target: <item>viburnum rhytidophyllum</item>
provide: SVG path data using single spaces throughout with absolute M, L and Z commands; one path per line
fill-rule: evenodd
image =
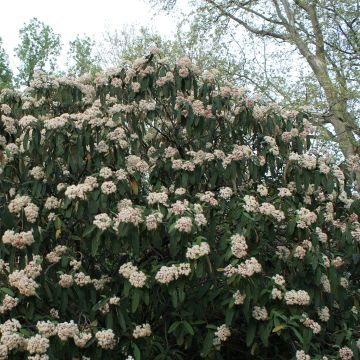
M 29 87 L 21 91 L 4 89 L 0 96 L 0 359 L 140 359 L 233 359 L 237 358 L 272 359 L 348 359 L 358 357 L 359 306 L 357 301 L 360 229 L 360 200 L 355 188 L 354 175 L 359 169 L 359 156 L 353 156 L 337 164 L 336 157 L 319 150 L 316 131 L 308 114 L 290 110 L 250 95 L 244 88 L 217 81 L 218 71 L 210 70 L 200 76 L 198 67 L 187 58 L 170 62 L 161 58 L 153 47 L 151 56 L 96 75 L 87 74 L 76 79 L 37 73 Z

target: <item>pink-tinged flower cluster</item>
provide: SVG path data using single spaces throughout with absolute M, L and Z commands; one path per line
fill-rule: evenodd
M 236 235 L 231 236 L 230 241 L 231 239 L 231 248 L 232 254 L 236 257 L 240 259 L 246 256 L 248 247 L 244 236 L 239 234 L 234 234 Z
M 23 249 L 27 246 L 29 246 L 33 244 L 35 240 L 34 239 L 32 230 L 25 232 L 16 233 L 12 230 L 6 230 L 2 237 L 2 241 L 4 244 L 8 244 L 14 247 L 19 249 Z

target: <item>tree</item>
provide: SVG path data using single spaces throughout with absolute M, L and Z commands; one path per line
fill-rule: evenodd
M 90 79 L 56 78 L 44 75 L 22 92 L 6 91 L 1 94 L 0 151 L 0 239 L 1 268 L 0 307 L 1 356 L 16 360 L 28 357 L 66 360 L 75 358 L 164 360 L 301 359 L 358 359 L 360 322 L 359 293 L 360 200 L 354 191 L 352 173 L 360 165 L 349 160 L 340 168 L 331 158 L 312 153 L 312 127 L 306 114 L 285 110 L 275 104 L 266 104 L 243 93 L 237 84 L 219 85 L 215 70 L 198 75 L 198 68 L 187 58 L 166 61 L 157 58 L 155 49 L 148 56 Z
M 315 99 L 318 106 L 312 109 L 315 113 L 313 120 L 318 124 L 324 126 L 325 131 L 338 142 L 343 154 L 347 157 L 360 153 L 357 140 L 360 134 L 358 113 L 359 105 L 359 63 L 360 59 L 359 42 L 360 19 L 359 14 L 359 4 L 357 0 L 336 1 L 321 0 L 315 1 L 297 0 L 293 1 L 285 0 L 240 1 L 218 0 L 195 1 L 197 19 L 203 19 L 208 28 L 215 26 L 222 28 L 225 32 L 233 25 L 242 28 L 249 34 L 262 39 L 266 44 L 277 45 L 283 50 L 283 55 L 289 54 L 289 49 L 295 50 L 300 57 L 300 62 L 292 62 L 292 70 L 295 63 L 301 69 L 305 63 L 309 70 L 297 79 L 290 93 L 273 78 L 271 72 L 261 73 L 266 76 L 265 88 L 279 93 L 289 98 L 289 94 L 301 91 L 305 98 Z M 288 64 L 277 57 L 271 61 L 268 56 L 268 62 L 280 72 L 283 68 L 283 64 Z M 173 7 L 176 1 L 157 2 L 169 10 Z M 334 133 L 329 130 L 328 123 L 332 126 Z
M 20 29 L 20 42 L 15 52 L 20 61 L 20 65 L 18 69 L 19 73 L 17 79 L 18 84 L 23 85 L 29 85 L 33 77 L 35 71 L 41 71 L 50 72 L 54 71 L 56 64 L 58 55 L 60 54 L 61 48 L 60 35 L 54 32 L 51 27 L 38 20 L 37 18 L 32 18 L 29 23 L 24 25 L 22 29 Z
M 68 60 L 68 73 L 72 76 L 80 76 L 86 73 L 90 73 L 94 74 L 100 71 L 99 61 L 98 57 L 93 55 L 94 51 L 95 41 L 88 36 L 78 37 L 74 40 L 69 43 Z
M 11 88 L 12 86 L 12 72 L 10 68 L 9 69 L 9 64 L 8 57 L 5 51 L 2 46 L 2 40 L 0 37 L 0 90 L 4 88 Z

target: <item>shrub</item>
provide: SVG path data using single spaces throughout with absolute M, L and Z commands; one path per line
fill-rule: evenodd
M 305 114 L 293 112 L 248 97 L 244 90 L 231 86 L 219 87 L 211 71 L 201 77 L 188 59 L 180 59 L 174 69 L 152 55 L 129 66 L 90 78 L 69 79 L 38 76 L 22 94 L 5 89 L 1 94 L 0 130 L 1 160 L 0 186 L 1 322 L 0 358 L 23 359 L 25 354 L 31 359 L 228 359 L 243 358 L 266 359 L 311 359 L 359 358 L 359 293 L 358 289 L 360 225 L 358 221 L 360 207 L 353 186 L 354 171 L 358 169 L 358 159 L 352 159 L 338 167 L 331 158 L 311 152 L 313 128 Z

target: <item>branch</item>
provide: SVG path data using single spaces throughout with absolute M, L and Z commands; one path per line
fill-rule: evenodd
M 253 27 L 248 24 L 228 11 L 225 10 L 222 6 L 218 4 L 213 0 L 205 0 L 205 1 L 213 6 L 220 12 L 221 16 L 227 17 L 239 24 L 252 33 L 253 33 L 260 36 L 268 36 L 283 40 L 284 41 L 288 41 L 289 39 L 287 35 L 285 34 L 274 32 L 269 30 L 265 30 Z M 240 5 L 240 8 L 248 12 L 247 8 Z

